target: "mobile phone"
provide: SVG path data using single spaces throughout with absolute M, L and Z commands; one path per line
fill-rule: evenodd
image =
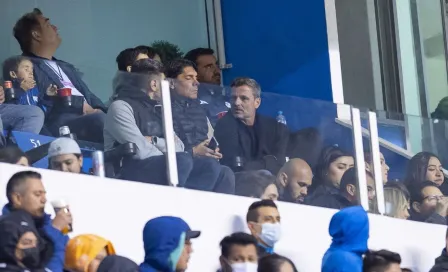
M 215 150 L 219 147 L 219 143 L 217 141 L 215 137 L 212 137 L 208 145 L 208 149 L 209 148 L 213 150 Z

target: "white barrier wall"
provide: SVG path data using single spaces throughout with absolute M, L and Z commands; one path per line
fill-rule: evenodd
M 69 201 L 74 218 L 74 235 L 85 233 L 98 234 L 112 240 L 119 254 L 129 257 L 139 264 L 143 259 L 142 229 L 148 219 L 163 215 L 180 216 L 188 222 L 192 229 L 202 230 L 202 235 L 193 241 L 194 252 L 190 261 L 190 271 L 214 271 L 219 265 L 218 258 L 220 254 L 219 243 L 224 236 L 236 231 L 246 230 L 244 218 L 248 207 L 255 199 L 175 188 L 109 179 L 103 179 L 83 175 L 67 174 L 48 170 L 34 169 L 42 174 L 47 193 L 48 202 L 56 198 L 64 198 Z M 329 222 L 335 210 L 279 202 L 278 205 L 282 219 L 282 238 L 275 251 L 292 259 L 299 270 L 305 272 L 320 271 L 321 259 L 331 241 L 328 231 Z M 373 249 L 387 249 L 399 252 L 403 259 L 404 266 L 413 268 L 417 271 L 428 271 L 445 245 L 445 227 L 394 219 L 372 215 L 370 219 L 370 235 L 369 246 Z M 13 173 L 27 168 L 13 165 L 0 164 L 0 204 L 6 204 L 6 183 Z M 53 213 L 49 205 L 47 211 Z

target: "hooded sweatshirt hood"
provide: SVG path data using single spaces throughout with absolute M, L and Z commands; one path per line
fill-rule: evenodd
M 39 235 L 32 218 L 27 212 L 18 210 L 1 217 L 0 222 L 0 263 L 7 266 L 18 267 L 18 261 L 15 255 L 16 248 L 18 243 L 20 239 L 25 233 L 30 232 L 34 233 L 37 239 L 37 248 L 42 249 L 44 245 L 42 239 L 39 239 Z M 43 271 L 44 267 L 42 261 L 35 267 L 27 267 L 31 269 L 38 271 Z
M 190 228 L 186 222 L 179 217 L 164 216 L 149 220 L 145 226 L 143 232 L 143 238 L 145 254 L 144 262 L 140 266 L 140 271 L 143 272 L 155 271 L 162 272 L 171 272 L 175 270 L 175 267 L 180 257 L 184 247 L 185 239 L 191 238 L 195 238 L 199 236 L 199 232 L 190 231 Z
M 138 272 L 139 268 L 137 264 L 128 258 L 116 255 L 112 255 L 105 257 L 101 262 L 98 268 L 97 272 Z
M 322 272 L 331 271 L 362 271 L 362 254 L 368 250 L 367 244 L 369 236 L 369 222 L 367 213 L 360 205 L 339 210 L 331 219 L 329 229 L 329 233 L 332 237 L 332 243 L 323 258 L 322 265 Z

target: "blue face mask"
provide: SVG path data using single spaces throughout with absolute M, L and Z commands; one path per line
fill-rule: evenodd
M 175 271 L 177 264 L 182 254 L 184 248 L 185 242 L 186 233 L 184 232 L 183 231 L 180 237 L 179 243 L 177 247 L 171 253 L 169 257 L 169 262 L 173 272 L 174 271 Z
M 261 233 L 259 236 L 260 239 L 270 247 L 273 247 L 276 242 L 280 239 L 281 233 L 281 227 L 280 223 L 264 223 L 260 226 L 262 227 Z

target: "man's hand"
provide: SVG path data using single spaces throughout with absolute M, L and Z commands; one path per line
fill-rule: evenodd
M 36 85 L 36 83 L 34 79 L 23 79 L 21 82 L 20 86 L 23 90 L 27 91 L 35 87 Z
M 88 103 L 84 102 L 83 107 L 83 111 L 84 115 L 91 114 L 96 112 L 96 110 L 91 107 Z
M 437 213 L 443 217 L 446 217 L 448 212 L 448 198 L 446 197 L 441 198 L 443 199 L 438 200 L 436 207 L 436 213 Z
M 50 84 L 46 91 L 46 95 L 49 96 L 55 96 L 57 95 L 57 91 L 58 89 L 56 85 L 54 85 Z
M 2 86 L 0 86 L 0 104 L 4 103 L 5 99 L 5 95 L 4 90 Z
M 69 224 L 72 224 L 72 216 L 70 212 L 65 209 L 61 209 L 56 215 L 52 222 L 53 227 L 61 231 L 69 226 Z
M 193 155 L 198 156 L 202 156 L 211 157 L 217 159 L 218 159 L 222 158 L 222 154 L 219 153 L 219 149 L 213 150 L 209 148 L 208 149 L 209 140 L 206 140 L 194 147 L 193 148 Z

